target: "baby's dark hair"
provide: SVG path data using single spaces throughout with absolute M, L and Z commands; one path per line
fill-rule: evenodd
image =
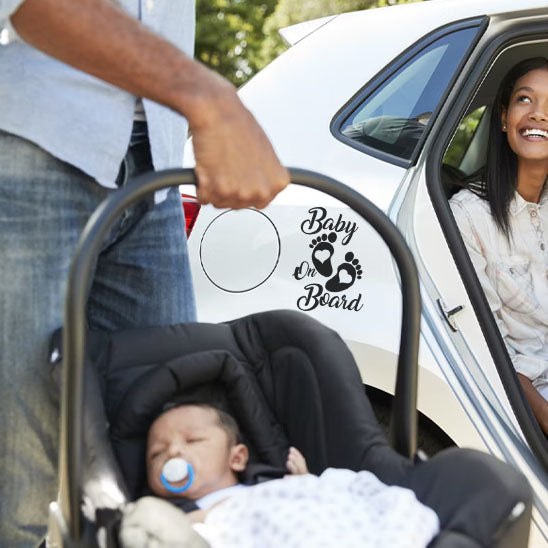
M 227 434 L 229 441 L 230 446 L 238 444 L 242 442 L 242 438 L 239 426 L 233 416 L 226 412 L 213 406 L 207 405 L 209 404 L 204 404 L 204 407 L 213 409 L 217 414 L 219 425 L 224 429 Z
M 228 441 L 230 447 L 237 444 L 242 443 L 242 437 L 240 429 L 237 422 L 232 415 L 216 406 L 202 401 L 194 401 L 191 399 L 187 400 L 182 398 L 165 404 L 162 410 L 162 414 L 170 410 L 181 407 L 193 406 L 214 411 L 217 417 L 218 425 L 227 433 Z

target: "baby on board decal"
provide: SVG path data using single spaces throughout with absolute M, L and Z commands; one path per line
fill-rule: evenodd
M 341 213 L 336 219 L 327 216 L 327 209 L 320 207 L 316 207 L 309 210 L 310 217 L 301 222 L 301 231 L 306 234 L 319 234 L 310 241 L 311 255 L 311 265 L 307 259 L 296 267 L 293 276 L 297 280 L 315 277 L 319 275 L 327 279 L 322 283 L 315 283 L 307 284 L 304 288 L 306 293 L 297 300 L 297 305 L 300 310 L 309 311 L 321 306 L 325 306 L 355 311 L 359 311 L 363 307 L 361 292 L 351 300 L 347 294 L 340 293 L 352 287 L 357 280 L 362 278 L 363 270 L 359 260 L 353 252 L 349 251 L 344 254 L 344 259 L 335 267 L 337 256 L 336 247 L 337 241 L 343 246 L 348 245 L 358 228 L 357 224 L 352 221 L 345 221 Z

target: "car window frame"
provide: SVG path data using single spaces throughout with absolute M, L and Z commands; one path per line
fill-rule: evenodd
M 442 230 L 473 308 L 492 358 L 511 406 L 525 438 L 531 450 L 546 472 L 548 470 L 548 441 L 537 422 L 527 401 L 499 330 L 475 271 L 451 211 L 441 180 L 441 169 L 444 153 L 460 121 L 465 115 L 468 106 L 498 55 L 511 46 L 525 42 L 537 40 L 548 41 L 548 14 L 542 13 L 542 18 L 528 21 L 520 18 L 524 15 L 516 10 L 515 19 L 509 14 L 489 26 L 485 41 L 472 55 L 469 60 L 470 68 L 462 75 L 459 88 L 454 90 L 455 99 L 443 114 L 442 123 L 435 125 L 427 154 L 425 170 L 427 189 Z
M 397 56 L 370 80 L 335 113 L 330 124 L 330 132 L 335 138 L 343 143 L 368 155 L 400 167 L 408 168 L 414 165 L 419 157 L 426 139 L 441 109 L 461 71 L 482 35 L 487 25 L 487 20 L 485 16 L 464 19 L 438 28 L 425 35 Z M 400 157 L 364 144 L 348 137 L 342 133 L 342 126 L 349 116 L 401 68 L 435 42 L 447 35 L 470 28 L 477 28 L 476 34 L 465 51 L 454 73 L 449 80 L 427 125 L 416 145 L 411 157 L 407 159 Z

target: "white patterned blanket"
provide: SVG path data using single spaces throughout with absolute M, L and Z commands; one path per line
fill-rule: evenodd
M 215 548 L 279 548 L 285 546 L 304 548 L 312 547 L 363 548 L 424 548 L 439 531 L 439 521 L 434 511 L 418 502 L 412 491 L 398 487 L 388 487 L 369 472 L 355 472 L 339 469 L 328 469 L 321 476 L 307 475 L 293 476 L 260 484 L 248 489 L 243 489 L 210 510 L 204 523 L 194 525 L 195 529 Z

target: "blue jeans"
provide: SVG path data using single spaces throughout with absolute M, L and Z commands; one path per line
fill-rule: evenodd
M 51 396 L 47 365 L 49 336 L 62 324 L 62 308 L 68 270 L 79 237 L 90 215 L 111 190 L 102 187 L 78 169 L 55 158 L 33 144 L 0 130 L 0 492 L 0 546 L 14 548 L 34 546 L 44 534 L 49 502 L 57 498 L 58 409 Z M 182 208 L 177 189 L 172 188 L 165 201 L 155 205 L 153 197 L 127 210 L 109 234 L 98 260 L 88 302 L 88 320 L 91 327 L 112 330 L 141 326 L 167 325 L 196 319 L 187 252 Z M 135 131 L 116 183 L 126 184 L 127 178 L 152 169 L 147 133 Z

